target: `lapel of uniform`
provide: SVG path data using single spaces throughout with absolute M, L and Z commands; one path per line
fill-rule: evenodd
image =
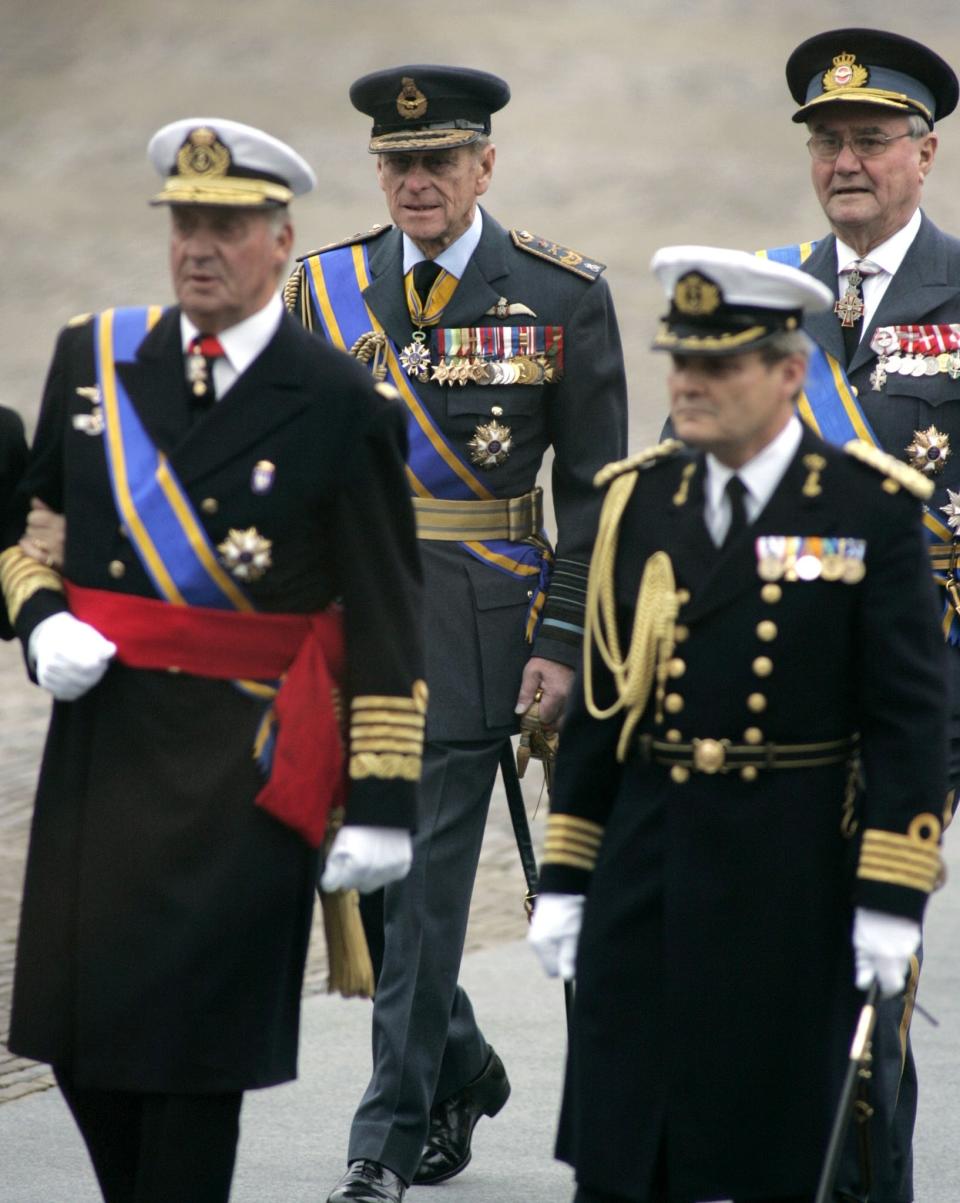
M 808 335 L 825 351 L 844 364 L 846 355 L 840 321 L 831 308 L 823 312 L 812 314 L 805 318 L 804 327 Z M 838 295 L 836 240 L 832 234 L 819 241 L 813 252 L 802 266 L 803 270 L 827 286 L 836 299 Z
M 269 432 L 291 420 L 308 404 L 311 386 L 317 385 L 310 377 L 311 366 L 304 356 L 302 339 L 307 336 L 289 314 L 284 313 L 274 337 L 206 417 L 177 450 L 173 462 L 181 481 L 185 483 L 204 475 L 237 457 L 260 442 Z
M 899 268 L 886 290 L 872 321 L 872 328 L 901 324 L 920 324 L 929 313 L 952 300 L 960 291 L 960 284 L 948 282 L 948 266 L 950 251 L 943 234 L 923 215 L 920 227 Z M 874 352 L 870 350 L 871 332 L 864 335 L 850 366 L 850 372 L 854 371 L 874 357 Z
M 172 306 L 160 319 L 138 347 L 136 361 L 129 363 L 117 363 L 117 372 L 146 430 L 158 448 L 169 454 L 189 430 L 191 425 L 180 330 L 180 310 Z
M 369 247 L 368 260 L 370 283 L 363 294 L 364 300 L 393 342 L 400 348 L 410 342 L 413 330 L 405 298 L 403 278 L 403 243 L 401 231 L 397 226 L 376 240 Z
M 685 585 L 695 582 L 698 595 L 702 583 L 707 581 L 714 569 L 718 554 L 704 522 L 704 508 L 705 456 L 700 452 L 692 462 L 694 468 L 686 483 L 686 490 L 681 482 L 668 498 L 664 528 L 671 536 L 669 546 L 674 549 L 673 556 Z
M 481 237 L 447 306 L 440 323 L 443 328 L 480 324 L 485 320 L 482 315 L 495 304 L 502 294 L 502 289 L 493 286 L 492 281 L 501 279 L 510 274 L 505 252 L 507 235 L 501 226 L 482 209 L 482 223 Z

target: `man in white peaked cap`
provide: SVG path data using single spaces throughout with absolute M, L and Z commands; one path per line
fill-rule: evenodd
M 285 311 L 277 289 L 293 241 L 287 202 L 314 186 L 313 173 L 296 151 L 259 130 L 220 118 L 194 118 L 167 125 L 150 141 L 149 156 L 165 182 L 153 202 L 171 208 L 170 257 L 176 306 L 110 310 L 72 320 L 60 335 L 45 391 L 37 435 L 16 502 L 23 510 L 33 495 L 67 518 L 63 574 L 12 546 L 0 555 L 0 578 L 10 616 L 37 681 L 56 698 L 39 781 L 20 928 L 10 1044 L 19 1054 L 50 1063 L 86 1142 L 106 1203 L 227 1203 L 243 1092 L 295 1077 L 300 997 L 320 843 L 342 822 L 328 859 L 324 884 L 373 890 L 408 869 L 426 699 L 421 669 L 417 545 L 404 474 L 405 432 L 399 405 L 360 366 L 307 333 Z
M 560 752 L 531 941 L 549 972 L 578 979 L 557 1155 L 576 1169 L 578 1203 L 693 1203 L 711 1198 L 754 1203 L 812 1203 L 818 1183 L 863 990 L 876 980 L 883 994 L 901 990 L 927 897 L 937 881 L 945 766 L 945 713 L 939 629 L 918 504 L 932 487 L 915 469 L 857 441 L 834 448 L 803 427 L 794 410 L 809 356 L 802 320 L 833 303 L 829 288 L 800 271 L 741 252 L 687 245 L 659 250 L 651 264 L 671 304 L 653 345 L 672 356 L 669 389 L 674 438 L 602 470 L 595 483 L 607 490 L 588 582 L 584 664 Z

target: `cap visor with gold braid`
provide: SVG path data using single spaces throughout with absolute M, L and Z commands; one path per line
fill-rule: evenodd
M 316 176 L 304 159 L 286 144 L 256 128 L 222 118 L 188 118 L 171 123 L 157 132 L 148 145 L 148 156 L 160 175 L 166 176 L 164 187 L 150 202 L 156 205 L 204 205 L 263 209 L 284 206 L 295 196 L 309 191 L 316 185 Z
M 900 35 L 869 29 L 841 29 L 827 32 L 808 39 L 793 51 L 786 65 L 787 82 L 793 97 L 802 107 L 792 116 L 795 122 L 809 122 L 823 104 L 855 102 L 923 116 L 930 127 L 956 107 L 958 96 L 957 76 L 945 61 L 920 43 Z

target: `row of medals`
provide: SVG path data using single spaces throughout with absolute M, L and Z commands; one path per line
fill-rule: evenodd
M 811 581 L 819 579 L 855 584 L 864 578 L 866 570 L 863 558 L 865 547 L 863 541 L 823 540 L 828 549 L 821 555 L 801 551 L 802 540 L 768 536 L 758 539 L 758 576 L 765 581 Z M 829 550 L 830 543 L 837 543 L 837 550 Z
M 429 350 L 423 343 L 414 342 L 402 349 L 400 356 L 401 365 L 409 375 L 422 383 L 430 382 L 452 386 L 456 384 L 464 386 L 470 383 L 481 385 L 535 385 L 549 383 L 557 378 L 554 366 L 546 355 L 513 357 L 508 360 L 493 361 L 474 356 L 456 356 L 443 359 L 435 365 L 431 362 Z
M 946 372 L 953 380 L 960 379 L 960 349 L 931 356 L 906 354 L 880 355 L 876 366 L 870 378 L 873 391 L 881 391 L 888 376 L 895 374 L 915 377 L 930 376 Z

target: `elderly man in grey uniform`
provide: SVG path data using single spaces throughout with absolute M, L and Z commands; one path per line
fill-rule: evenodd
M 933 125 L 955 110 L 959 86 L 953 69 L 928 47 L 895 33 L 857 28 L 830 30 L 807 39 L 789 55 L 786 79 L 797 108 L 792 120 L 808 125 L 812 185 L 831 229 L 821 241 L 767 251 L 769 257 L 799 267 L 828 286 L 836 299 L 834 310 L 812 315 L 807 328 L 816 345 L 800 409 L 807 423 L 833 442 L 858 437 L 911 464 L 937 486 L 924 517 L 934 578 L 939 587 L 951 709 L 948 792 L 943 819 L 950 822 L 960 771 L 960 623 L 954 598 L 960 510 L 960 361 L 960 242 L 939 230 L 920 208 L 925 179 L 933 167 L 939 142 Z M 913 1199 L 911 1142 L 917 1099 L 917 1079 L 907 1037 L 919 971 L 919 956 L 914 959 L 905 997 L 883 1005 L 874 1046 L 875 1132 L 893 1150 L 869 1191 L 871 1203 L 909 1203 Z M 850 1164 L 843 1178 L 852 1199 L 864 1195 L 857 1166 Z
M 598 514 L 591 474 L 625 444 L 625 384 L 617 325 L 600 264 L 545 237 L 501 227 L 477 202 L 490 186 L 495 159 L 489 117 L 510 99 L 506 82 L 485 72 L 437 66 L 405 66 L 368 75 L 351 86 L 351 101 L 374 120 L 370 149 L 393 222 L 307 256 L 288 285 L 287 302 L 306 324 L 363 359 L 398 388 L 408 408 L 409 472 L 424 566 L 427 681 L 431 692 L 420 821 L 409 883 L 385 893 L 385 952 L 374 1005 L 374 1073 L 352 1125 L 346 1173 L 329 1201 L 399 1201 L 409 1183 L 442 1182 L 468 1164 L 473 1125 L 501 1108 L 510 1090 L 503 1065 L 483 1037 L 457 976 L 487 809 L 502 745 L 539 692 L 544 721 L 560 718 L 579 652 L 585 580 Z M 556 554 L 543 538 L 537 473 L 548 447 L 554 449 L 553 496 L 557 519 Z

